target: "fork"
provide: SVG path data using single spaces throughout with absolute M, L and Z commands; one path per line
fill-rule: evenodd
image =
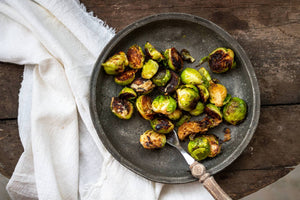
M 219 200 L 231 200 L 231 198 L 227 195 L 210 174 L 206 172 L 206 169 L 204 165 L 198 162 L 193 158 L 184 150 L 180 144 L 177 134 L 175 130 L 169 134 L 169 135 L 167 139 L 167 144 L 168 144 L 176 148 L 181 154 L 185 159 L 191 171 L 191 173 L 195 178 L 199 179 L 199 182 L 203 184 L 203 185 L 214 198 L 214 199 Z

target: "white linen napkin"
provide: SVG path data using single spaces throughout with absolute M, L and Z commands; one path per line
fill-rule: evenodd
M 43 200 L 76 199 L 143 199 L 148 200 L 160 199 L 164 200 L 175 199 L 212 199 L 209 193 L 198 183 L 175 185 L 165 185 L 149 181 L 128 170 L 117 162 L 105 149 L 98 137 L 90 117 L 89 105 L 89 83 L 94 64 L 101 51 L 114 34 L 114 30 L 105 25 L 103 21 L 92 16 L 92 13 L 87 13 L 84 6 L 75 0 L 35 0 L 0 0 L 0 61 L 25 65 L 23 80 L 19 96 L 19 113 L 18 118 L 19 132 L 24 151 L 7 186 L 8 191 L 12 199 L 39 199 Z

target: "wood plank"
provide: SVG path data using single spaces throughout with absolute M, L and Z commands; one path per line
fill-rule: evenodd
M 236 199 L 256 191 L 277 180 L 291 171 L 293 166 L 299 165 L 300 157 L 300 149 L 298 148 L 299 140 L 298 133 L 300 129 L 300 120 L 299 116 L 300 110 L 300 105 L 290 105 L 288 106 L 267 106 L 262 108 L 261 113 L 260 122 L 252 140 L 246 149 L 236 161 L 224 170 L 215 176 L 216 180 L 227 193 L 232 197 Z M 19 140 L 16 120 L 2 120 L 0 123 L 0 172 L 9 178 L 13 171 L 19 157 L 23 150 L 22 146 Z

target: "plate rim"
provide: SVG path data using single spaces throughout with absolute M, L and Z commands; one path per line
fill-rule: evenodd
M 253 103 L 252 118 L 248 129 L 246 135 L 242 141 L 230 155 L 218 165 L 207 171 L 213 175 L 219 172 L 231 164 L 245 149 L 249 143 L 257 127 L 260 115 L 260 93 L 257 78 L 250 60 L 242 47 L 231 35 L 219 26 L 212 22 L 199 16 L 183 13 L 161 13 L 148 16 L 134 22 L 127 26 L 116 34 L 105 46 L 99 56 L 94 66 L 90 82 L 90 113 L 96 132 L 104 146 L 118 162 L 135 173 L 149 180 L 162 183 L 186 183 L 198 180 L 192 177 L 170 177 L 153 175 L 138 167 L 121 156 L 121 155 L 108 140 L 105 134 L 99 119 L 97 111 L 96 98 L 96 89 L 97 79 L 102 68 L 100 64 L 101 58 L 107 54 L 116 44 L 132 31 L 153 22 L 161 20 L 179 20 L 197 23 L 211 30 L 220 36 L 234 47 L 234 49 L 238 51 L 242 59 L 241 60 L 249 77 L 253 94 Z

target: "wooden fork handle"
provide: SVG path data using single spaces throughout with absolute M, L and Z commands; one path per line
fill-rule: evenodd
M 214 198 L 214 199 L 219 200 L 231 200 L 231 199 L 223 190 L 218 184 L 212 176 L 210 176 L 210 174 L 206 172 L 205 166 L 200 163 L 196 161 L 191 165 L 190 166 L 191 172 L 193 176 L 199 179 L 199 182 L 203 183 L 203 185 Z

